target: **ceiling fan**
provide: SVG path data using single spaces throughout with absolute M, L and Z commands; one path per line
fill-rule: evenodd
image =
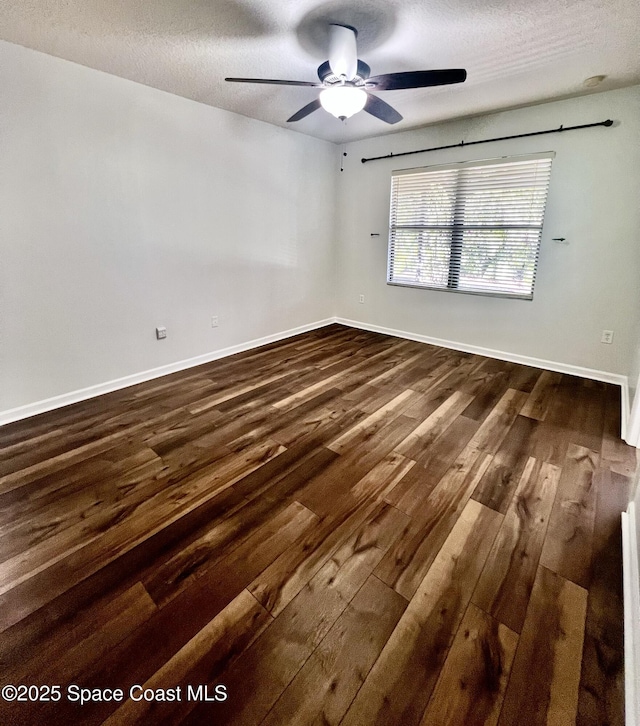
M 230 82 L 254 83 L 321 88 L 320 96 L 299 110 L 286 121 L 293 122 L 300 120 L 322 107 L 337 118 L 343 120 L 362 110 L 387 123 L 394 124 L 402 120 L 402 116 L 391 106 L 370 92 L 420 88 L 464 82 L 467 75 L 465 69 L 425 70 L 394 73 L 370 77 L 370 66 L 357 58 L 357 29 L 347 25 L 331 24 L 329 28 L 329 59 L 320 65 L 317 71 L 320 82 L 243 78 L 224 78 Z

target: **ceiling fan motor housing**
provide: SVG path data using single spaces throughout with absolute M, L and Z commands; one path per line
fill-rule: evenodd
M 326 61 L 319 66 L 317 71 L 320 81 L 329 85 L 331 85 L 342 82 L 342 78 L 334 74 L 330 66 L 329 61 Z M 358 59 L 356 76 L 350 81 L 356 85 L 364 85 L 364 83 L 369 76 L 371 70 L 369 65 Z

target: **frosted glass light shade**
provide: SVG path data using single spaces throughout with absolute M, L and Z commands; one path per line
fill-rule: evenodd
M 367 98 L 366 92 L 362 89 L 349 86 L 340 85 L 328 88 L 322 91 L 319 96 L 322 107 L 337 118 L 348 118 L 360 111 L 364 108 Z

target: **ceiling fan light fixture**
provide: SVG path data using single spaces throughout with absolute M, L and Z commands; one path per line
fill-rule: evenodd
M 320 102 L 323 108 L 337 118 L 342 119 L 349 118 L 363 109 L 367 100 L 367 94 L 363 89 L 350 86 L 340 85 L 324 89 L 320 94 Z

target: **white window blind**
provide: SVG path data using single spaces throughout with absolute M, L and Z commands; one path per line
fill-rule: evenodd
M 543 155 L 459 164 L 454 166 L 400 171 L 392 174 L 388 271 L 388 283 L 434 289 L 532 299 L 553 153 Z

